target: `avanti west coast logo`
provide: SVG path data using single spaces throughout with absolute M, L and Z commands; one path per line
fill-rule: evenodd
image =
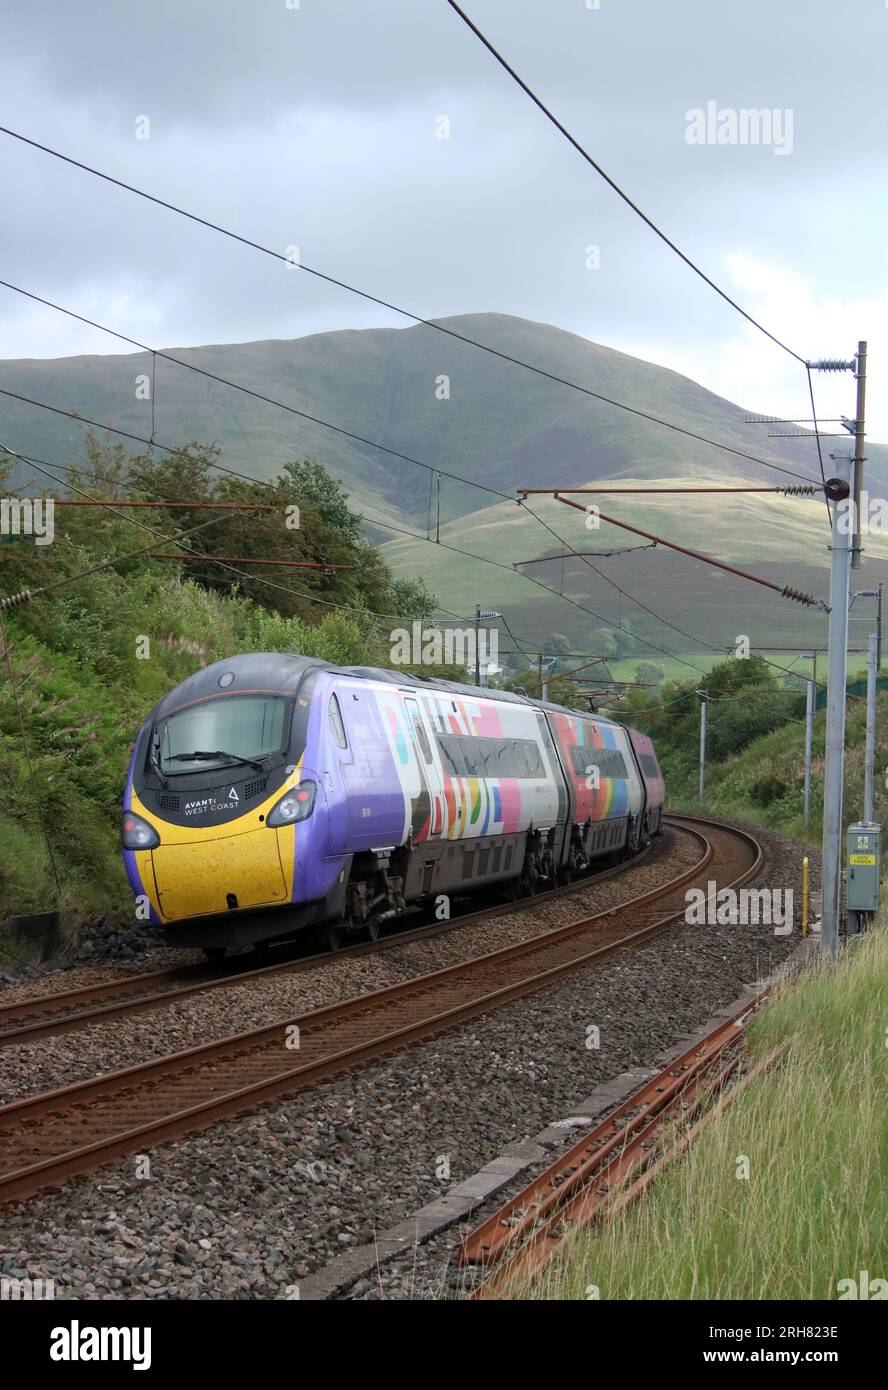
M 82 1326 L 78 1320 L 72 1320 L 68 1326 L 57 1326 L 51 1330 L 50 1357 L 53 1361 L 130 1361 L 134 1371 L 148 1370 L 151 1365 L 151 1327 L 104 1327 Z
M 37 545 L 46 546 L 54 541 L 54 499 L 0 498 L 0 539 L 6 543 L 19 538 L 31 540 Z
M 716 883 L 710 880 L 705 891 L 701 888 L 691 888 L 686 891 L 685 921 L 690 925 L 720 926 L 727 925 L 773 925 L 775 935 L 789 935 L 793 930 L 793 893 L 792 889 L 746 888 L 734 889 L 729 887 L 718 889 Z
M 207 796 L 186 801 L 183 813 L 187 816 L 202 815 L 214 813 L 220 813 L 234 809 L 238 807 L 241 799 L 235 787 L 233 786 L 228 790 L 227 799 L 217 799 L 214 793 Z

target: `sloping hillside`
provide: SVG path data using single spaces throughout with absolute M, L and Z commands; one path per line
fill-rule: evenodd
M 526 371 L 426 326 L 334 332 L 294 340 L 169 349 L 178 358 L 431 465 L 510 492 L 519 484 L 549 480 L 575 484 L 604 477 L 719 476 L 729 466 L 746 478 L 775 480 L 778 475 Z M 268 478 L 289 458 L 312 455 L 343 480 L 357 500 L 426 521 L 430 480 L 423 470 L 160 359 L 155 394 L 157 438 L 176 444 L 188 439 L 217 440 L 226 464 Z M 602 394 L 801 473 L 816 473 L 816 451 L 808 439 L 772 440 L 763 428 L 743 423 L 749 408 L 730 403 L 682 376 L 553 327 L 501 314 L 478 314 L 440 320 L 442 326 Z M 135 376 L 152 373 L 150 355 L 134 354 L 0 362 L 0 386 L 141 434 L 150 433 L 151 404 L 136 397 Z M 80 438 L 80 426 L 7 398 L 3 417 L 17 447 L 62 463 Z M 445 514 L 449 520 L 485 505 L 482 493 L 447 482 Z M 871 449 L 874 479 L 888 475 L 888 450 Z M 449 399 L 438 399 L 438 380 L 449 377 Z
M 628 413 L 421 325 L 406 328 L 334 332 L 297 339 L 170 350 L 179 358 L 316 417 L 306 420 L 161 359 L 155 385 L 156 435 L 162 442 L 217 441 L 223 465 L 262 477 L 275 476 L 287 460 L 310 456 L 324 464 L 345 486 L 397 572 L 425 576 L 451 611 L 470 612 L 475 603 L 508 608 L 512 626 L 537 635 L 556 629 L 580 643 L 597 621 L 511 571 L 512 564 L 558 552 L 558 541 L 528 511 L 447 477 L 436 482 L 434 470 L 445 470 L 513 496 L 517 486 L 662 480 L 791 483 L 791 478 Z M 725 611 L 754 643 L 813 643 L 825 636 L 824 618 L 771 598 L 763 591 L 659 549 L 635 556 L 571 561 L 527 568 L 526 574 L 592 608 L 608 623 L 632 621 L 649 640 L 659 629 L 614 583 L 692 633 L 692 640 L 665 628 L 659 640 L 674 651 L 701 650 L 697 637 L 725 644 Z M 747 410 L 705 390 L 687 378 L 550 326 L 500 314 L 477 314 L 442 320 L 440 325 L 604 395 L 812 478 L 819 472 L 813 439 L 769 439 L 767 429 L 744 423 Z M 828 556 L 823 503 L 765 497 L 598 498 L 603 511 L 825 597 Z M 136 398 L 136 377 L 153 370 L 148 354 L 0 362 L 0 387 L 139 434 L 151 432 L 151 404 Z M 83 427 L 67 419 L 3 397 L 4 434 L 13 446 L 57 465 L 82 457 Z M 642 539 L 610 526 L 588 532 L 579 513 L 539 498 L 532 507 L 572 548 L 599 551 L 643 544 Z M 500 570 L 385 529 L 386 525 L 425 534 L 427 529 L 455 548 L 494 558 L 506 567 Z M 888 448 L 869 445 L 867 486 L 873 495 L 888 495 Z M 869 538 L 866 585 L 888 577 L 888 541 Z M 320 419 L 429 465 L 424 469 L 325 427 Z

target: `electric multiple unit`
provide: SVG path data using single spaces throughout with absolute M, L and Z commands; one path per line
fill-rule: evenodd
M 193 675 L 163 698 L 149 715 L 135 742 L 123 803 L 123 856 L 133 891 L 169 945 L 198 945 L 210 951 L 287 936 L 313 926 L 334 946 L 343 932 L 363 928 L 375 937 L 382 921 L 421 901 L 497 883 L 515 891 L 580 871 L 601 855 L 640 849 L 660 828 L 665 788 L 651 739 L 606 719 L 513 694 L 373 668 L 341 667 L 293 654 L 249 654 L 222 660 Z

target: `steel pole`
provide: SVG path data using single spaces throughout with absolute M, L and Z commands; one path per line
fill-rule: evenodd
M 823 953 L 831 960 L 837 960 L 840 908 L 842 808 L 846 695 L 850 554 L 850 532 L 853 521 L 846 492 L 845 499 L 834 500 L 832 530 L 827 692 L 822 855 L 822 917 L 821 940 Z M 835 478 L 848 489 L 852 461 L 846 456 L 834 455 Z
M 699 804 L 703 807 L 704 801 L 706 746 L 707 724 L 707 692 L 700 692 L 701 698 L 700 721 L 700 747 L 699 770 Z
M 814 711 L 815 699 L 815 687 L 813 679 L 809 679 L 807 683 L 806 715 L 805 756 L 804 783 L 804 827 L 808 829 L 810 817 L 810 801 Z
M 860 568 L 861 561 L 860 514 L 865 455 L 865 411 L 867 356 L 867 341 L 859 341 L 856 357 L 856 380 L 857 384 L 856 401 L 855 429 L 854 470 L 852 481 L 854 493 L 854 528 L 851 564 L 854 569 Z
M 864 806 L 864 820 L 871 823 L 874 818 L 874 772 L 877 668 L 878 654 L 878 634 L 870 633 L 868 641 L 867 698 Z
M 480 604 L 476 604 L 475 625 L 475 667 L 476 687 L 481 685 L 480 652 L 479 641 L 480 617 L 481 610 Z

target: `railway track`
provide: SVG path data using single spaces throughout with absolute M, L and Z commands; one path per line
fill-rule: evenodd
M 293 942 L 276 948 L 286 955 L 282 960 L 241 968 L 243 957 L 234 957 L 223 966 L 210 967 L 203 963 L 139 974 L 0 1006 L 0 1045 L 22 1043 L 83 1028 L 90 1024 L 159 1008 L 212 989 L 238 986 L 271 974 L 300 973 L 333 959 L 338 960 L 372 953 L 445 933 L 454 929 L 525 908 L 534 908 L 601 883 L 645 862 L 651 852 L 650 847 L 627 861 L 576 880 L 573 884 L 482 909 L 459 913 L 447 922 L 430 922 L 415 928 L 393 927 L 377 940 L 361 942 L 336 950 L 294 955 Z
M 690 817 L 671 817 L 671 823 L 698 839 L 701 851 L 698 863 L 666 884 L 619 905 L 526 941 L 451 967 L 298 1016 L 0 1107 L 0 1199 L 18 1198 L 133 1152 L 208 1126 L 281 1095 L 294 1092 L 542 988 L 625 945 L 642 940 L 684 914 L 686 889 L 716 878 L 719 887 L 736 886 L 755 876 L 764 858 L 757 842 L 745 832 Z

